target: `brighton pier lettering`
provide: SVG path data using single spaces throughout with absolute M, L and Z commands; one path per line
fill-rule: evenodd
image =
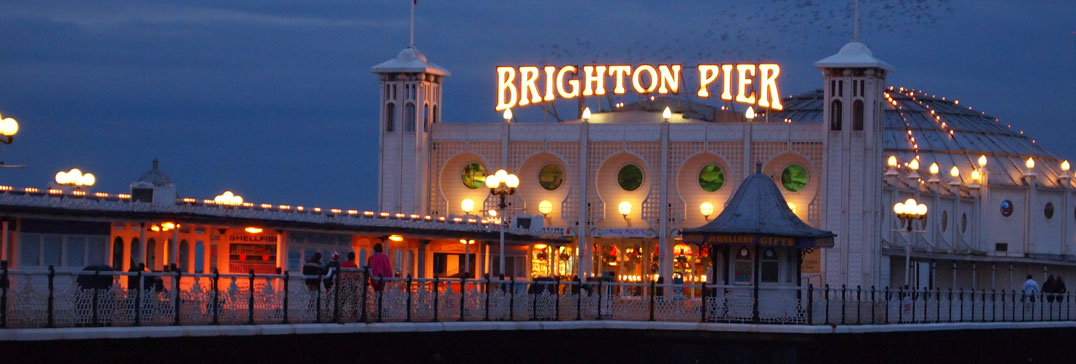
M 678 64 L 656 66 L 645 64 L 637 66 L 623 65 L 545 66 L 497 67 L 498 83 L 497 112 L 515 107 L 580 97 L 607 95 L 607 84 L 614 94 L 625 94 L 629 87 L 638 94 L 679 94 L 682 66 Z M 720 99 L 778 110 L 783 110 L 776 81 L 780 73 L 780 65 L 764 63 L 760 64 L 701 64 L 697 66 L 699 84 L 696 93 L 699 98 L 711 98 L 710 86 L 716 84 L 721 87 Z M 757 82 L 758 92 L 752 86 Z

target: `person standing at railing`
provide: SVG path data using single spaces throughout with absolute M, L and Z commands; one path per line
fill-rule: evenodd
M 385 278 L 392 277 L 393 271 L 388 257 L 383 252 L 383 248 L 382 244 L 378 243 L 374 245 L 374 252 L 368 259 L 367 265 L 370 271 L 370 283 L 378 293 L 383 290 L 384 284 L 382 279 Z
M 302 274 L 308 277 L 305 281 L 308 288 L 312 293 L 317 291 L 320 288 L 321 282 L 319 277 L 323 274 L 323 268 L 321 264 L 321 252 L 315 252 L 311 258 L 305 263 L 302 269 Z
M 1042 291 L 1045 295 L 1045 299 L 1050 303 L 1054 303 L 1054 295 L 1056 292 L 1056 281 L 1054 275 L 1049 275 L 1047 279 L 1042 286 Z
M 1022 301 L 1026 301 L 1031 303 L 1035 303 L 1035 296 L 1039 293 L 1040 289 L 1039 286 L 1031 274 L 1027 275 L 1027 280 L 1023 284 L 1022 290 L 1023 296 Z
M 334 275 L 338 273 L 341 265 L 339 260 L 341 256 L 339 252 L 334 252 L 331 256 L 330 261 L 324 268 L 325 271 L 324 284 L 326 292 L 331 292 L 334 280 Z
M 1061 276 L 1058 276 L 1055 283 L 1055 292 L 1057 302 L 1059 303 L 1063 302 L 1066 292 L 1067 294 L 1067 289 L 1065 285 Z

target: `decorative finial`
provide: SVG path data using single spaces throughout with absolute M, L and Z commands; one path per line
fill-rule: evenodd
M 154 158 L 152 164 L 154 170 L 157 170 L 159 166 L 159 160 L 156 158 Z
M 412 3 L 410 9 L 411 11 L 410 16 L 411 14 L 410 21 L 410 48 L 414 48 L 414 17 L 415 5 L 417 4 L 417 0 L 412 0 Z
M 854 13 L 853 36 L 853 42 L 858 42 L 859 24 L 859 17 L 858 6 L 859 2 L 858 0 L 854 0 Z

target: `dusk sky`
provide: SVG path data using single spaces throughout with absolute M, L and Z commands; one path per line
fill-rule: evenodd
M 234 1 L 8 1 L 0 5 L 0 114 L 16 118 L 22 127 L 13 145 L 0 146 L 0 161 L 28 166 L 23 169 L 0 169 L 0 185 L 46 187 L 57 171 L 77 167 L 97 174 L 96 191 L 122 193 L 158 157 L 183 197 L 209 198 L 230 189 L 250 201 L 364 209 L 377 208 L 378 79 L 369 67 L 393 57 L 408 44 L 409 0 L 307 1 L 252 0 Z M 772 61 L 782 64 L 781 93 L 787 96 L 821 87 L 821 74 L 812 65 L 852 39 L 852 1 L 805 0 L 751 1 L 463 1 L 421 0 L 416 9 L 416 45 L 434 62 L 453 73 L 444 86 L 443 118 L 446 122 L 475 121 L 496 122 L 496 65 L 681 63 L 687 68 L 697 64 Z M 861 1 L 861 41 L 897 69 L 886 82 L 951 97 L 1025 131 L 1058 156 L 1076 160 L 1073 126 L 1076 116 L 1076 8 L 1072 1 L 914 0 Z M 540 110 L 517 110 L 521 122 L 543 122 Z

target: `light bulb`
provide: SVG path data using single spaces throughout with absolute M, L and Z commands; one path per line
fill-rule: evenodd
M 929 172 L 931 175 L 935 175 L 938 174 L 940 169 L 937 163 L 935 162 L 933 162 L 929 167 Z
M 467 198 L 468 199 L 463 199 L 461 202 L 461 210 L 465 213 L 469 214 L 473 211 L 475 206 L 475 202 L 471 199 Z
M 708 202 L 702 202 L 699 208 L 702 215 L 707 217 L 714 213 L 714 206 L 712 203 Z
M 960 174 L 959 169 L 957 166 L 953 166 L 950 171 L 950 176 L 954 178 L 960 177 L 959 176 Z
M 510 122 L 512 120 L 513 116 L 511 109 L 506 109 L 503 114 L 503 117 L 506 122 Z
M 538 209 L 539 212 L 544 215 L 547 215 L 552 212 L 553 207 L 552 203 L 548 200 L 543 200 L 539 202 Z
M 887 166 L 893 168 L 897 167 L 898 161 L 896 157 L 892 155 L 888 157 L 887 162 Z
M 626 216 L 630 214 L 632 210 L 632 204 L 627 201 L 623 201 L 619 203 L 618 208 L 618 212 L 622 215 Z
M 1032 169 L 1035 168 L 1035 162 L 1033 158 L 1034 157 L 1030 157 L 1026 160 L 1025 165 L 1028 169 Z
M 667 106 L 664 110 L 662 114 L 664 120 L 667 121 L 672 117 L 671 109 Z
M 980 167 L 981 168 L 985 167 L 987 165 L 988 161 L 987 157 L 985 155 L 981 155 L 978 159 L 978 164 Z
M 582 115 L 582 119 L 585 121 L 589 121 L 592 115 L 590 110 L 589 107 L 586 107 L 583 111 Z

